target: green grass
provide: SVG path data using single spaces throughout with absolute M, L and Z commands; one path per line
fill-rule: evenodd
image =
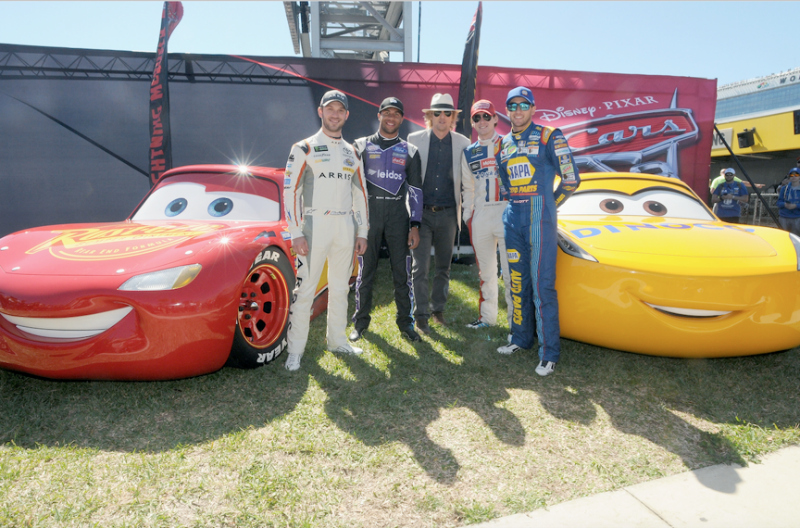
M 340 357 L 324 351 L 325 316 L 314 321 L 300 372 L 288 373 L 280 362 L 252 371 L 225 369 L 211 375 L 170 382 L 56 382 L 0 371 L 0 526 L 27 527 L 344 527 L 457 526 L 479 522 L 718 463 L 747 464 L 765 453 L 800 441 L 800 411 L 795 401 L 800 388 L 800 350 L 753 357 L 711 360 L 687 360 L 639 356 L 564 340 L 557 374 L 541 379 L 532 372 L 537 360 L 533 350 L 508 357 L 494 351 L 505 340 L 506 328 L 468 330 L 463 326 L 477 317 L 477 276 L 475 266 L 454 265 L 447 315 L 449 323 L 414 345 L 401 340 L 395 324 L 387 261 L 381 261 L 372 324 L 361 343 L 366 352 L 360 357 Z

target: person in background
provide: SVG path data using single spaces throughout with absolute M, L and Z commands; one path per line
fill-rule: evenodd
M 716 187 L 721 183 L 725 181 L 725 175 L 728 170 L 735 175 L 735 170 L 732 168 L 722 168 L 720 172 L 719 176 L 710 181 L 709 186 L 709 193 L 708 204 L 710 207 L 714 207 L 713 198 L 713 193 Z M 738 177 L 734 176 L 734 181 L 741 182 L 741 181 Z
M 509 270 L 502 217 L 507 201 L 502 195 L 495 156 L 499 148 L 501 138 L 495 130 L 498 120 L 494 105 L 489 101 L 484 99 L 476 102 L 471 109 L 471 118 L 479 139 L 464 150 L 461 157 L 462 187 L 462 215 L 469 229 L 471 243 L 475 253 L 480 282 L 479 318 L 466 326 L 472 330 L 497 324 L 498 306 L 498 277 L 497 254 L 499 250 L 508 319 L 508 326 L 510 331 L 512 308 Z
M 729 173 L 734 175 L 734 181 L 741 182 L 742 180 L 735 176 L 735 170 L 732 168 L 724 168 L 720 170 L 720 175 L 712 180 L 711 180 L 710 184 L 709 189 L 712 194 L 716 187 L 721 183 L 725 181 L 725 174 Z
M 731 223 L 740 223 L 741 209 L 741 204 L 746 203 L 749 199 L 749 193 L 746 187 L 741 181 L 735 181 L 735 173 L 733 169 L 729 168 L 724 170 L 724 181 L 716 185 L 712 194 L 712 204 L 714 204 L 714 212 L 721 220 Z
M 800 237 L 800 169 L 796 168 L 791 168 L 788 174 L 789 180 L 788 184 L 780 188 L 778 195 L 777 204 L 779 212 L 779 221 L 782 228 Z
M 458 111 L 454 106 L 452 97 L 448 94 L 435 93 L 429 108 L 423 110 L 427 129 L 409 135 L 408 142 L 418 148 L 421 157 L 423 208 L 419 245 L 412 250 L 413 262 L 413 287 L 415 302 L 414 316 L 417 330 L 425 334 L 430 333 L 429 319 L 445 327 L 444 311 L 449 291 L 450 270 L 455 239 L 461 223 L 462 188 L 461 155 L 470 142 L 468 138 L 454 131 Z M 432 246 L 435 254 L 435 268 L 432 289 L 429 296 L 428 277 Z

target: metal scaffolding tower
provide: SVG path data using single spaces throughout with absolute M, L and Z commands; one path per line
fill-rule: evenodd
M 402 53 L 402 61 L 412 61 L 412 2 L 284 2 L 286 13 L 295 53 L 308 57 L 387 61 L 391 52 Z

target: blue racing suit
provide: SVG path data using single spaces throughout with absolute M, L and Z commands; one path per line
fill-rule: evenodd
M 540 360 L 558 362 L 560 355 L 560 332 L 557 294 L 555 289 L 557 244 L 557 227 L 556 208 L 576 190 L 580 181 L 579 174 L 567 142 L 560 130 L 532 123 L 520 133 L 510 133 L 503 138 L 496 159 L 502 184 L 508 195 L 508 203 L 503 215 L 506 245 L 510 270 L 513 311 L 512 320 L 513 344 L 527 349 L 532 347 L 538 330 Z M 561 177 L 557 187 L 553 189 L 556 176 Z

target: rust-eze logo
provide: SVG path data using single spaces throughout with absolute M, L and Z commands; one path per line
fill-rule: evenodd
M 78 261 L 102 261 L 134 257 L 174 246 L 195 237 L 221 229 L 225 225 L 211 224 L 195 225 L 148 226 L 144 225 L 122 226 L 108 226 L 72 229 L 54 232 L 56 236 L 28 250 L 26 254 L 33 254 L 46 250 L 57 259 Z

